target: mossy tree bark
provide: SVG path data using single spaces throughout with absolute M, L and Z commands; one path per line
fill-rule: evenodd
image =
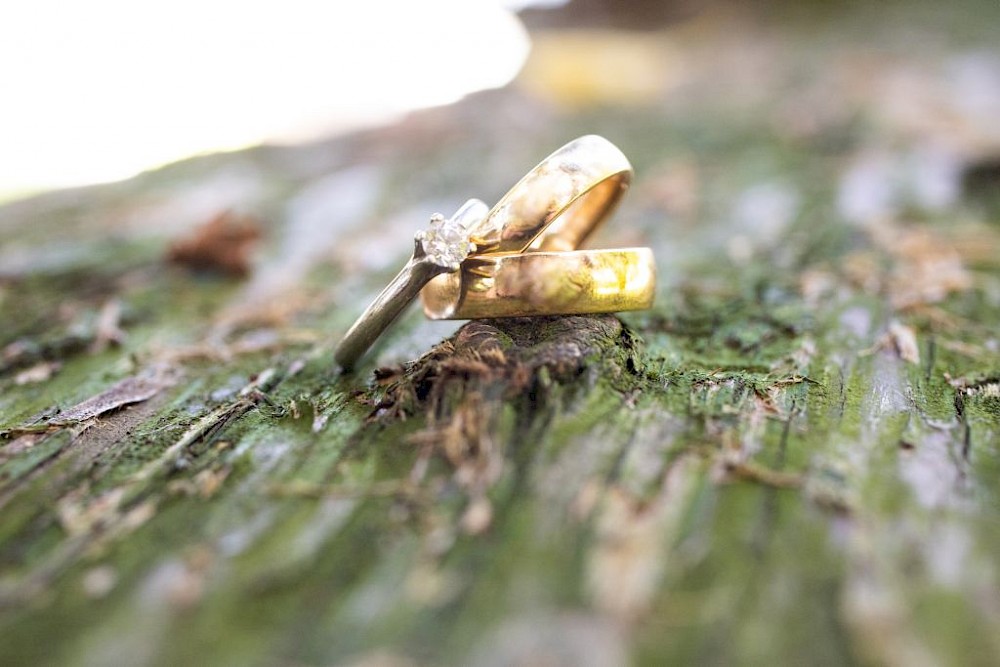
M 0 208 L 0 633 L 3 664 L 409 664 L 687 664 L 995 664 L 1000 658 L 1000 501 L 1000 208 L 996 119 L 963 100 L 948 63 L 979 83 L 979 105 L 1000 102 L 988 97 L 997 20 L 980 20 L 957 42 L 895 38 L 957 30 L 954 14 L 917 21 L 908 7 L 846 15 L 820 29 L 795 22 L 735 31 L 731 16 L 705 17 L 718 31 L 666 32 L 642 47 L 661 55 L 669 42 L 693 73 L 639 103 L 566 110 L 515 86 L 410 118 L 397 126 L 298 148 L 264 148 L 185 162 L 123 183 L 39 196 Z M 637 184 L 596 245 L 651 245 L 657 253 L 660 289 L 654 311 L 624 315 L 432 323 L 408 314 L 356 374 L 340 377 L 330 362 L 335 340 L 399 265 L 421 219 L 473 196 L 494 199 L 549 150 L 586 131 L 607 135 L 635 161 Z M 225 278 L 170 264 L 165 258 L 238 272 L 244 257 L 220 256 L 258 235 L 238 215 L 252 216 L 263 239 L 248 276 Z M 861 25 L 887 25 L 881 52 L 869 52 Z M 232 206 L 232 220 L 204 224 Z

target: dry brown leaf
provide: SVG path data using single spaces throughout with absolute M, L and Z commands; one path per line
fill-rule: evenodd
M 228 210 L 220 213 L 201 226 L 191 236 L 175 241 L 170 247 L 167 257 L 168 261 L 194 270 L 205 271 L 215 271 L 238 277 L 246 276 L 251 270 L 251 253 L 261 235 L 260 225 L 257 220 L 248 216 L 240 216 Z

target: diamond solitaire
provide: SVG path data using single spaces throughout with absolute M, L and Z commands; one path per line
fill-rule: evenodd
M 475 246 L 469 239 L 467 229 L 458 216 L 448 219 L 438 213 L 431 217 L 429 230 L 417 232 L 416 237 L 427 259 L 438 266 L 452 270 L 457 270 L 462 262 L 470 253 L 475 251 Z

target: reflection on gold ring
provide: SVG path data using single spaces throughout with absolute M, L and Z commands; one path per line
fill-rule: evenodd
M 575 250 L 611 214 L 631 182 L 632 168 L 624 154 L 608 140 L 595 135 L 587 135 L 573 140 L 553 153 L 524 176 L 490 211 L 483 222 L 469 231 L 479 247 L 487 248 L 480 255 L 507 252 L 522 252 L 540 250 Z
M 652 251 L 647 248 L 612 249 L 491 254 L 465 260 L 461 271 L 435 277 L 420 291 L 425 314 L 432 319 L 465 319 L 615 312 L 651 308 L 655 289 L 655 268 Z

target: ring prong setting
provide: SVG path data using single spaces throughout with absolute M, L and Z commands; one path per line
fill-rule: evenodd
M 450 271 L 456 271 L 469 254 L 475 251 L 475 244 L 470 240 L 468 232 L 461 222 L 453 218 L 445 218 L 442 214 L 437 213 L 431 216 L 429 229 L 419 231 L 415 237 L 424 257 L 431 263 L 443 269 Z

